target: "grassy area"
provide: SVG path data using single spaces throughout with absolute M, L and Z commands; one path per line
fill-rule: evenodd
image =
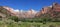
M 7 19 L 4 19 L 0 20 L 0 27 L 60 27 L 60 21 L 59 23 L 60 20 L 57 20 L 57 21 L 53 19 L 47 18 L 41 18 L 43 19 L 39 18 L 28 19 L 22 18 L 24 19 L 19 19 L 16 17 L 11 17 Z
M 20 22 L 15 22 L 12 20 L 7 20 L 5 21 L 0 21 L 0 27 L 60 27 L 60 22 L 46 22 L 46 24 L 33 22 L 24 22 L 18 21 Z

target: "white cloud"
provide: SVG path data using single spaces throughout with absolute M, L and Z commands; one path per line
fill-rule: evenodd
M 29 12 L 31 10 L 26 11 L 17 9 L 12 11 L 16 12 L 20 12 L 18 11 L 23 12 Z M 32 12 L 38 13 L 36 12 L 39 12 L 32 9 Z
M 17 9 L 13 11 L 18 12 L 20 11 Z

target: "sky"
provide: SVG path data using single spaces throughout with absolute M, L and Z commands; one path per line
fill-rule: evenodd
M 43 7 L 52 5 L 52 3 L 56 2 L 60 4 L 60 0 L 0 0 L 0 6 L 8 6 L 17 10 L 17 9 L 22 10 L 28 10 L 32 9 L 37 10 L 41 10 L 42 7 L 43 9 Z

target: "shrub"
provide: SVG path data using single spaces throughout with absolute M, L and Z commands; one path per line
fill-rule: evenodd
M 11 19 L 15 21 L 16 22 L 20 21 L 19 20 L 18 17 L 14 16 L 12 16 L 8 18 Z

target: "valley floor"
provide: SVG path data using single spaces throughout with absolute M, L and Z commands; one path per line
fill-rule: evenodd
M 5 21 L 0 21 L 0 27 L 60 27 L 60 22 L 46 22 L 46 24 L 41 23 L 37 23 L 33 22 L 34 23 L 28 22 L 24 22 L 18 21 L 20 22 L 16 22 L 9 20 L 11 21 L 7 21 L 3 22 Z

